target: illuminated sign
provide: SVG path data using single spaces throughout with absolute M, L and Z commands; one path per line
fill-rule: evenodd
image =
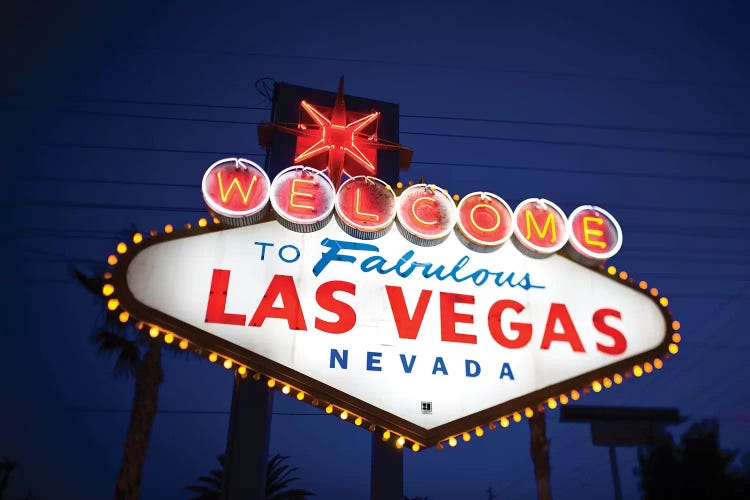
M 271 186 L 271 204 L 281 223 L 294 230 L 307 232 L 316 230 L 325 225 L 333 211 L 335 199 L 335 195 L 333 186 L 328 178 L 316 170 L 301 166 L 294 166 L 279 172 Z
M 463 236 L 480 247 L 495 247 L 505 242 L 511 237 L 513 230 L 513 217 L 511 209 L 503 199 L 491 193 L 477 192 L 465 196 L 458 205 L 458 227 Z
M 270 196 L 270 182 L 268 176 L 258 165 L 251 161 L 238 158 L 228 158 L 217 162 L 210 166 L 204 175 L 202 182 L 202 190 L 204 201 L 211 211 L 225 223 L 231 225 L 244 225 L 256 222 L 265 214 Z
M 563 248 L 568 239 L 567 220 L 563 211 L 555 204 L 547 200 L 534 198 L 522 201 L 516 208 L 514 214 L 514 230 L 517 241 L 521 243 L 523 247 L 533 252 L 543 254 L 552 254 Z
M 366 176 L 359 176 L 347 180 L 340 188 L 337 194 L 336 206 L 337 214 L 344 223 L 342 228 L 350 234 L 365 239 L 369 239 L 382 236 L 392 223 L 396 215 L 396 197 L 392 189 L 385 183 L 377 178 Z
M 291 163 L 301 164 L 326 173 L 337 190 L 346 177 L 377 176 L 383 179 L 396 178 L 394 167 L 404 169 L 410 164 L 412 154 L 409 149 L 398 144 L 398 105 L 344 95 L 344 81 L 342 76 L 339 85 L 338 92 L 334 94 L 277 82 L 274 86 L 274 122 L 260 124 L 259 129 L 259 143 L 270 151 L 269 157 L 271 172 L 277 172 Z M 296 138 L 291 147 L 284 139 Z M 314 104 L 322 101 L 331 105 Z M 277 155 L 284 157 L 277 161 Z
M 450 196 L 444 189 L 424 184 L 418 184 L 406 188 L 398 199 L 397 217 L 401 225 L 406 232 L 405 236 L 411 242 L 439 242 L 452 232 L 456 221 L 456 207 Z
M 380 434 L 400 447 L 451 446 L 498 426 L 504 427 L 545 407 L 551 408 L 660 368 L 667 353 L 676 354 L 679 324 L 671 319 L 667 299 L 644 282 L 636 283 L 625 272 L 589 266 L 618 251 L 622 236 L 615 219 L 601 208 L 584 205 L 567 216 L 554 203 L 540 199 L 525 200 L 513 211 L 497 194 L 470 193 L 457 203 L 440 187 L 424 184 L 391 187 L 372 177 L 355 176 L 337 190 L 321 172 L 297 165 L 281 171 L 268 186 L 271 209 L 262 221 L 252 221 L 232 203 L 251 205 L 255 214 L 267 209 L 251 201 L 265 199 L 256 188 L 265 185 L 258 166 L 244 160 L 227 159 L 212 165 L 206 175 L 217 183 L 203 183 L 208 209 L 234 222 L 210 224 L 204 219 L 196 226 L 144 239 L 139 234 L 131 250 L 123 241 L 110 259 L 113 277 L 105 290 L 111 310 L 122 310 L 125 322 L 134 317 L 151 336 L 162 336 L 242 374 L 265 380 L 269 386 Z M 223 173 L 236 175 L 233 189 L 228 188 Z
M 622 242 L 622 234 L 621 229 L 615 218 L 603 209 L 595 206 L 581 206 L 573 211 L 568 220 L 570 242 L 577 252 L 592 259 L 606 259 L 615 255 L 620 249 Z

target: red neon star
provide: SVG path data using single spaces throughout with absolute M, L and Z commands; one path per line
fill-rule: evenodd
M 377 128 L 380 112 L 360 113 L 347 110 L 344 99 L 344 81 L 342 76 L 333 108 L 313 105 L 304 100 L 299 104 L 306 116 L 301 117 L 296 127 L 291 127 L 278 124 L 268 124 L 274 129 L 297 135 L 297 141 L 294 162 L 303 165 L 323 171 L 327 170 L 328 175 L 337 189 L 344 174 L 351 177 L 359 175 L 376 176 L 378 172 L 377 165 L 377 149 L 410 150 L 399 145 L 386 144 L 378 141 Z M 409 153 L 406 165 L 410 159 Z
M 339 185 L 343 172 L 350 176 L 363 175 L 377 175 L 376 149 L 372 147 L 373 141 L 377 141 L 376 134 L 379 112 L 374 112 L 347 123 L 347 114 L 343 97 L 343 89 L 340 88 L 334 108 L 330 109 L 330 118 L 325 114 L 326 108 L 318 108 L 305 101 L 301 101 L 301 106 L 319 128 L 311 130 L 308 125 L 300 124 L 301 130 L 310 130 L 310 135 L 298 137 L 296 156 L 294 162 L 300 164 L 309 163 L 311 159 L 327 153 L 325 165 L 334 184 Z M 375 124 L 375 131 L 369 135 L 362 134 L 371 124 Z M 301 151 L 307 145 L 305 140 L 308 136 L 318 140 Z M 360 149 L 364 147 L 368 154 Z

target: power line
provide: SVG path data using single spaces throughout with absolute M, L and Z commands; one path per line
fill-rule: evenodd
M 76 237 L 89 237 L 93 239 L 121 239 L 128 236 L 121 233 L 107 230 L 50 227 L 8 226 L 9 232 L 6 236 L 35 236 L 55 238 Z M 628 247 L 626 251 L 620 254 L 627 257 L 642 256 L 665 255 L 670 257 L 702 255 L 712 257 L 742 257 L 741 262 L 745 261 L 747 251 L 740 251 L 708 249 L 692 249 L 688 251 L 666 248 L 662 246 L 652 246 L 636 247 Z
M 7 109 L 28 110 L 42 112 L 47 112 L 70 113 L 98 116 L 145 119 L 192 122 L 202 123 L 225 124 L 248 125 L 259 125 L 261 122 L 254 122 L 239 120 L 213 119 L 189 117 L 181 117 L 157 115 L 152 115 L 107 111 L 100 111 L 76 109 L 46 108 L 35 108 L 19 106 L 5 105 L 0 105 L 0 109 Z
M 597 130 L 640 133 L 651 133 L 669 135 L 679 135 L 736 138 L 750 138 L 749 132 L 712 130 L 685 129 L 649 126 L 637 126 L 557 121 L 541 120 L 529 120 L 460 116 L 452 116 L 424 114 L 399 114 L 400 118 L 442 121 L 455 121 L 477 123 L 488 123 L 504 125 L 520 125 L 589 130 Z M 223 105 L 200 103 L 186 103 L 171 101 L 161 101 L 106 98 L 90 96 L 38 96 L 27 94 L 13 93 L 11 97 L 25 97 L 48 102 L 52 101 L 138 105 L 180 107 L 206 109 L 226 109 L 237 110 L 270 111 L 271 108 L 254 106 L 238 105 Z M 47 108 L 47 110 L 61 112 L 100 114 L 107 113 L 98 111 Z M 109 116 L 123 116 L 143 118 L 173 119 L 173 117 L 155 117 L 146 115 L 117 113 L 113 113 Z M 226 120 L 206 120 L 195 118 L 185 118 L 185 120 L 248 124 L 249 122 Z M 28 106 L 5 104 L 1 106 L 10 109 L 39 109 Z
M 576 129 L 616 131 L 624 132 L 653 133 L 669 135 L 681 135 L 738 138 L 750 138 L 750 133 L 734 131 L 719 131 L 688 129 L 681 129 L 647 126 L 633 126 L 554 121 L 487 118 L 412 114 L 401 114 L 400 118 L 424 119 L 444 121 L 453 121 L 502 124 L 539 126 Z
M 451 139 L 464 139 L 535 144 L 574 147 L 620 150 L 624 151 L 645 152 L 668 153 L 730 159 L 745 159 L 750 158 L 750 154 L 745 153 L 704 150 L 680 148 L 625 145 L 610 143 L 596 143 L 580 141 L 567 141 L 499 136 L 487 136 L 464 134 L 455 134 L 409 131 L 400 131 L 404 135 L 451 138 Z
M 750 154 L 744 153 L 669 147 L 645 146 L 609 143 L 598 143 L 582 141 L 569 141 L 531 138 L 526 137 L 490 136 L 467 134 L 455 134 L 435 132 L 401 130 L 400 134 L 405 135 L 435 137 L 517 143 L 589 148 L 641 152 L 663 153 L 734 159 L 743 159 L 750 158 Z M 49 112 L 62 112 L 115 117 L 212 123 L 217 124 L 257 125 L 261 122 L 252 122 L 240 120 L 227 120 L 150 115 L 117 112 L 51 108 L 42 111 Z M 40 111 L 38 109 L 4 105 L 0 105 L 0 108 L 23 109 Z
M 97 178 L 77 176 L 56 176 L 29 174 L 22 177 L 11 177 L 7 179 L 17 182 L 39 182 L 80 183 L 147 186 L 152 187 L 170 187 L 199 189 L 200 185 L 196 183 L 185 183 L 154 181 L 135 181 L 105 178 Z M 675 207 L 670 205 L 664 206 L 658 206 L 638 204 L 611 203 L 607 202 L 605 206 L 609 209 L 644 211 L 657 211 L 668 213 L 689 213 L 711 215 L 750 216 L 750 211 L 744 210 L 727 209 L 708 207 Z M 557 204 L 566 205 L 581 205 L 581 202 L 561 201 Z M 519 198 L 506 198 L 507 202 L 516 203 L 523 201 Z
M 46 95 L 34 94 L 22 92 L 12 92 L 1 97 L 14 97 L 29 98 L 46 101 L 53 101 L 60 100 L 72 102 L 87 102 L 117 104 L 140 105 L 147 105 L 215 109 L 252 110 L 263 110 L 270 111 L 270 107 L 264 107 L 241 105 L 229 105 L 198 103 L 188 103 L 171 101 L 126 99 L 79 95 L 79 96 Z
M 259 157 L 265 157 L 265 154 L 259 153 L 251 153 L 239 151 L 218 151 L 187 149 L 171 148 L 160 148 L 140 146 L 113 145 L 71 143 L 49 143 L 27 144 L 9 144 L 7 143 L 2 146 L 14 149 L 33 149 L 38 148 L 61 149 L 79 149 L 102 150 L 128 151 L 143 152 L 158 152 L 188 154 L 206 154 L 228 156 Z
M 553 167 L 524 166 L 500 164 L 467 163 L 436 161 L 413 161 L 411 165 L 441 166 L 465 168 L 478 168 L 520 171 L 527 173 L 534 172 L 539 172 L 605 176 L 660 179 L 676 181 L 728 183 L 745 185 L 750 183 L 750 179 L 727 176 L 676 174 L 645 172 L 640 173 L 614 170 L 605 171 L 589 169 Z M 38 148 L 53 149 L 77 149 L 127 151 L 142 152 L 158 152 L 188 154 L 206 154 L 228 156 L 240 156 L 260 158 L 266 158 L 264 153 L 250 153 L 239 151 L 214 151 L 194 149 L 162 148 L 138 146 L 66 143 L 11 144 L 7 143 L 2 146 L 13 149 L 34 149 Z
M 130 414 L 132 410 L 128 408 L 104 407 L 17 407 L 0 407 L 0 412 L 27 413 L 94 413 L 117 414 Z M 178 409 L 157 409 L 155 413 L 166 415 L 230 415 L 230 410 L 200 410 Z M 306 412 L 279 412 L 275 411 L 271 413 L 275 416 L 331 416 L 322 412 L 318 413 Z
M 246 58 L 250 57 L 315 61 L 372 65 L 384 65 L 455 70 L 463 72 L 468 71 L 475 71 L 541 77 L 555 77 L 609 81 L 617 81 L 647 84 L 695 86 L 704 87 L 721 87 L 744 88 L 750 87 L 750 82 L 724 82 L 696 81 L 681 79 L 669 79 L 645 78 L 611 74 L 527 69 L 517 68 L 508 68 L 474 65 L 459 65 L 442 63 L 418 62 L 381 59 L 341 57 L 310 55 L 296 53 L 288 54 L 258 51 L 190 49 L 158 47 L 120 47 L 113 47 L 119 50 L 198 54 L 221 55 Z
M 11 199 L 0 201 L 0 206 L 52 207 L 57 208 L 92 209 L 105 209 L 139 211 L 151 211 L 193 213 L 207 214 L 206 208 L 156 205 L 130 204 L 102 203 L 61 200 L 37 199 Z M 730 227 L 693 226 L 682 228 L 671 227 L 667 229 L 661 226 L 642 224 L 628 232 L 637 233 L 686 236 L 701 238 L 722 238 L 726 240 L 750 240 L 750 235 L 735 234 L 730 237 L 725 235 L 731 234 L 734 228 Z M 745 263 L 746 259 L 741 259 L 738 263 Z M 671 260 L 671 256 L 666 256 L 667 260 Z
M 646 178 L 700 182 L 712 182 L 738 184 L 750 184 L 750 179 L 727 176 L 694 175 L 686 174 L 664 174 L 648 172 L 640 173 L 613 170 L 605 171 L 577 168 L 546 167 L 532 166 L 521 166 L 502 164 L 464 163 L 453 162 L 421 161 L 413 161 L 411 165 L 421 165 L 442 166 L 466 168 L 480 168 L 510 170 L 529 172 L 540 172 L 574 174 L 640 178 Z

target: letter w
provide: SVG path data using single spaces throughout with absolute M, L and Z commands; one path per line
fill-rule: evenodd
M 231 176 L 231 182 L 229 186 L 225 191 L 224 186 L 224 182 L 222 178 L 222 172 L 217 172 L 217 176 L 222 202 L 226 203 L 231 195 L 232 192 L 235 187 L 242 198 L 244 203 L 247 204 L 253 188 L 257 180 L 257 176 L 253 175 L 252 179 L 246 191 L 243 191 L 241 183 L 237 176 Z
M 411 339 L 416 339 L 430 299 L 432 291 L 428 290 L 421 291 L 413 316 L 409 315 L 402 288 L 397 286 L 390 286 L 386 285 L 386 290 L 397 329 L 400 338 Z

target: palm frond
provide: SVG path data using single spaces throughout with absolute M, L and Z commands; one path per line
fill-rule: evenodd
M 72 266 L 71 273 L 74 279 L 88 291 L 94 295 L 101 298 L 101 292 L 104 282 L 103 275 L 104 269 L 100 266 L 96 266 L 90 274 L 83 271 L 76 266 Z
M 211 485 L 218 488 L 221 488 L 222 484 L 222 480 L 221 476 L 217 478 L 218 477 L 208 476 L 200 476 L 197 481 L 202 481 Z
M 266 485 L 266 500 L 280 500 L 303 499 L 312 496 L 316 496 L 312 492 L 299 488 L 289 488 L 292 483 L 300 479 L 295 476 L 291 476 L 299 469 L 296 467 L 292 467 L 285 463 L 290 457 L 276 454 L 269 460 L 268 465 Z
M 115 376 L 130 376 L 134 375 L 141 361 L 141 354 L 136 343 L 116 332 L 100 329 L 95 332 L 93 339 L 99 353 L 116 355 L 116 360 L 113 372 Z
M 284 463 L 289 457 L 276 454 L 268 461 L 267 470 L 265 500 L 303 500 L 316 495 L 308 490 L 298 488 L 289 488 L 290 484 L 300 479 L 296 476 L 288 477 L 298 470 Z M 190 500 L 218 500 L 222 493 L 225 459 L 224 454 L 219 454 L 217 460 L 223 468 L 219 469 L 212 469 L 209 476 L 201 476 L 196 480 L 201 483 L 188 486 L 184 489 L 200 495 Z

